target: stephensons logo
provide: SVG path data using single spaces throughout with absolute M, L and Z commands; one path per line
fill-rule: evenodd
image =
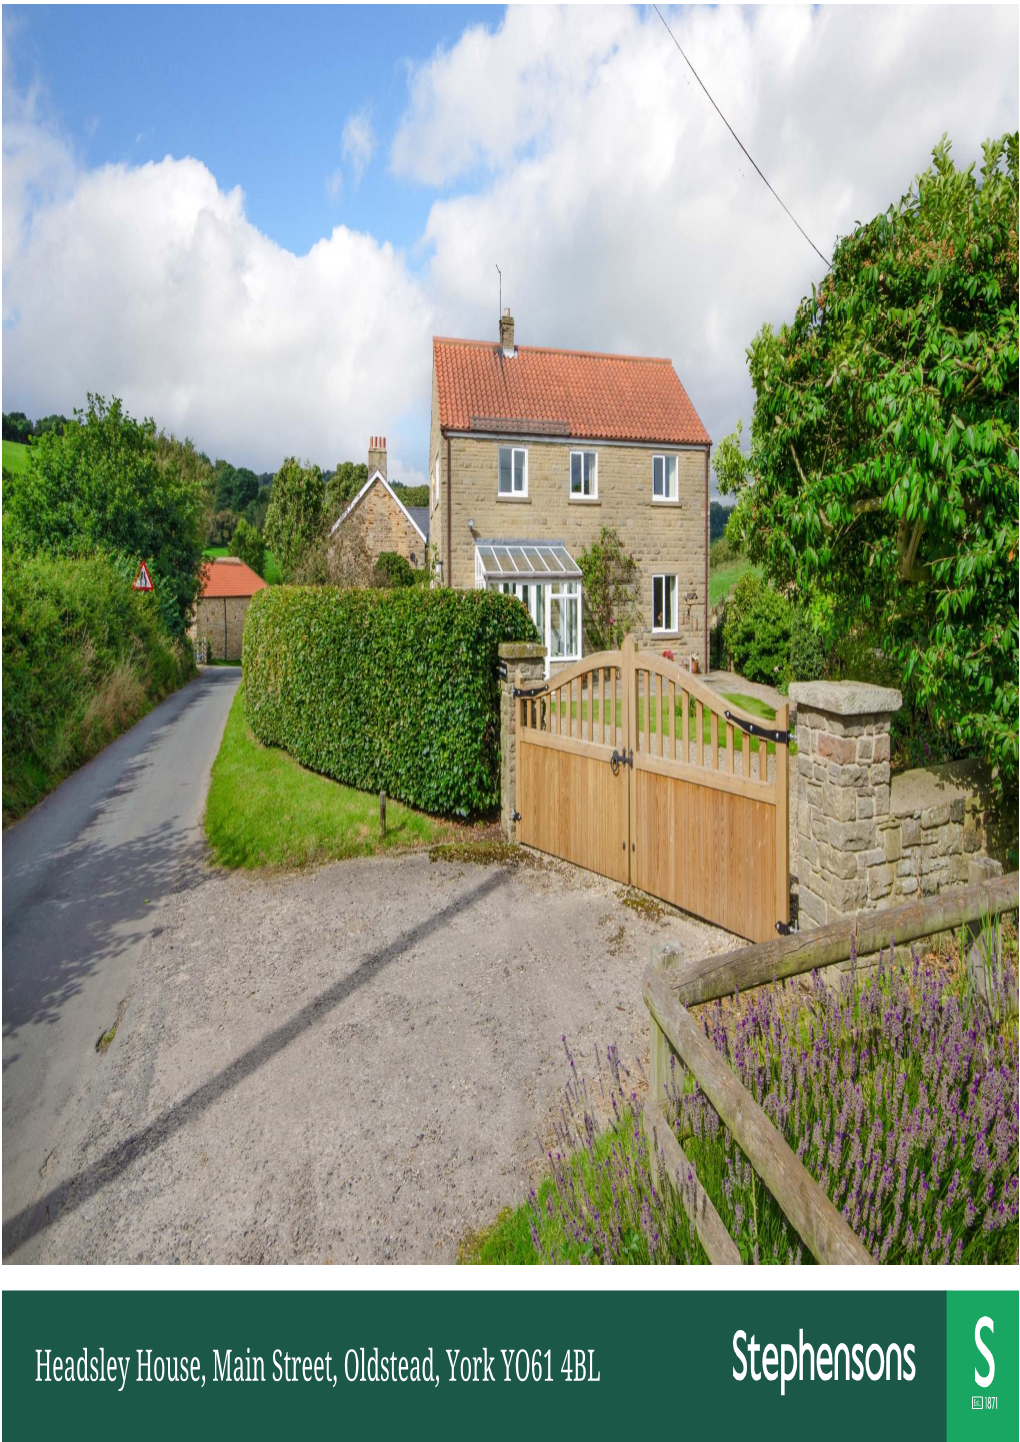
M 915 1378 L 914 1344 L 889 1344 L 839 1343 L 834 1346 L 824 1342 L 816 1345 L 805 1341 L 803 1329 L 799 1330 L 799 1345 L 788 1342 L 763 1344 L 739 1329 L 733 1336 L 733 1348 L 737 1361 L 732 1370 L 735 1381 L 779 1382 L 781 1395 L 785 1396 L 786 1385 L 793 1382 L 868 1381 L 912 1382 Z

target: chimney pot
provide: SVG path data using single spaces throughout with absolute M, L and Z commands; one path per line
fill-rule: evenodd
M 504 356 L 511 357 L 515 354 L 514 331 L 514 320 L 510 312 L 509 308 L 505 308 L 500 321 L 500 342 Z
M 368 472 L 370 477 L 377 469 L 385 480 L 387 476 L 387 466 L 386 437 L 376 434 L 370 437 L 368 453 Z

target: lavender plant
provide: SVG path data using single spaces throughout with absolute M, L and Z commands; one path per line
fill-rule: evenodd
M 597 1053 L 594 1079 L 579 1074 L 573 1053 L 563 1037 L 569 1073 L 560 1118 L 555 1123 L 555 1145 L 547 1152 L 552 1176 L 528 1197 L 531 1244 L 542 1261 L 617 1264 L 706 1260 L 702 1247 L 691 1230 L 683 1204 L 684 1189 L 693 1185 L 693 1175 L 662 1191 L 655 1187 L 635 1093 L 627 1088 L 630 1078 L 613 1045 L 607 1048 L 604 1059 Z
M 831 990 L 817 973 L 809 999 L 792 983 L 776 984 L 747 999 L 731 1040 L 718 1003 L 703 1020 L 704 1029 L 871 1252 L 882 1262 L 1016 1262 L 1018 1246 L 1018 1062 L 1016 1021 L 1003 1023 L 1016 985 L 1015 961 L 1007 959 L 994 982 L 998 992 L 986 1006 L 960 979 L 913 953 L 905 966 L 889 955 L 862 981 L 853 954 L 843 989 Z M 673 1089 L 673 1121 L 690 1157 L 747 1260 L 790 1260 L 800 1243 L 733 1143 L 697 1085 Z

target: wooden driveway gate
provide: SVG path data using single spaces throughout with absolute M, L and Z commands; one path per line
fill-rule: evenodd
M 551 677 L 544 685 L 516 689 L 518 839 L 529 845 L 649 893 L 754 942 L 768 940 L 789 923 L 788 704 L 781 705 L 771 726 L 731 705 L 660 654 L 637 652 L 630 636 L 620 651 L 597 653 Z M 771 780 L 768 763 L 770 749 L 774 752 Z

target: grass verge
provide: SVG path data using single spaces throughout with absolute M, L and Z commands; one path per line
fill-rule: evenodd
M 295 867 L 310 863 L 429 846 L 447 840 L 456 832 L 452 826 L 387 799 L 386 837 L 380 840 L 379 796 L 353 790 L 307 769 L 282 750 L 265 747 L 255 740 L 245 720 L 243 691 L 239 688 L 229 714 L 223 739 L 213 767 L 204 828 L 217 862 L 230 868 Z

